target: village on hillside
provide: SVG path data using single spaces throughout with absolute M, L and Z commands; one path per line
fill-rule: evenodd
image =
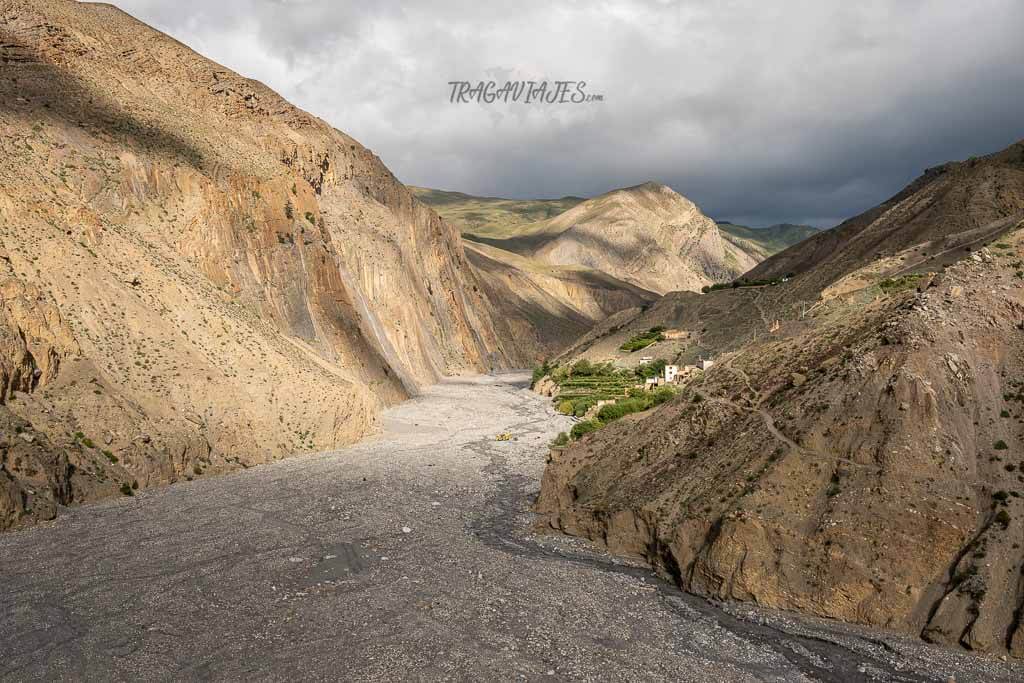
M 714 361 L 701 358 L 694 364 L 688 364 L 681 367 L 673 364 L 663 364 L 663 372 L 653 376 L 645 378 L 644 387 L 649 390 L 663 385 L 680 383 L 697 371 L 705 371 L 714 365 Z M 640 366 L 653 366 L 658 363 L 654 357 L 646 356 L 640 358 Z
M 711 368 L 716 361 L 699 356 L 695 362 L 686 364 L 671 363 L 653 354 L 652 347 L 665 341 L 687 341 L 689 332 L 655 327 L 633 335 L 618 350 L 631 354 L 643 349 L 648 355 L 642 355 L 634 365 L 628 367 L 624 358 L 607 358 L 600 362 L 592 362 L 584 358 L 565 365 L 553 365 L 547 362 L 534 369 L 532 387 L 534 391 L 552 399 L 558 411 L 578 419 L 568 434 L 560 434 L 551 445 L 558 448 L 623 416 L 648 410 L 674 397 L 679 386 Z M 667 354 L 679 358 L 676 353 Z

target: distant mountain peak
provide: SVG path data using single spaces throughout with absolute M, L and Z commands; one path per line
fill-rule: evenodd
M 807 226 L 774 226 L 761 230 L 710 220 L 694 202 L 662 183 L 650 180 L 636 185 L 615 189 L 590 199 L 566 198 L 559 200 L 517 200 L 468 196 L 461 193 L 415 188 L 416 195 L 458 226 L 466 237 L 527 257 L 534 257 L 564 266 L 579 265 L 601 271 L 651 291 L 696 290 L 706 284 L 733 279 L 765 258 L 816 232 Z
M 682 196 L 666 184 L 651 180 L 649 180 L 637 185 L 614 189 L 607 192 L 604 196 L 619 193 L 661 193 Z

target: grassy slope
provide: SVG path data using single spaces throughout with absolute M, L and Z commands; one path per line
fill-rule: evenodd
M 578 197 L 565 197 L 558 199 L 535 199 L 521 200 L 487 197 L 477 197 L 462 193 L 410 186 L 410 190 L 422 201 L 431 207 L 462 232 L 485 238 L 505 238 L 517 236 L 522 226 L 556 216 L 585 200 Z
M 741 247 L 749 249 L 753 248 L 765 258 L 781 251 L 819 232 L 819 229 L 811 226 L 791 224 L 786 223 L 773 225 L 766 228 L 757 229 L 726 222 L 719 222 L 718 227 L 729 241 Z

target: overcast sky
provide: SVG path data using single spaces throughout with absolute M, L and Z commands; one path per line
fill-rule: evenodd
M 118 6 L 243 75 L 257 79 L 372 148 L 402 181 L 411 184 L 505 197 L 591 196 L 615 188 L 657 179 L 692 199 L 710 216 L 758 226 L 785 221 L 830 226 L 891 196 L 929 165 L 999 150 L 1024 136 L 1024 7 L 1020 0 L 926 1 L 671 2 L 667 0 L 490 3 L 479 0 L 436 0 L 418 3 L 378 0 L 113 0 Z M 588 93 L 604 95 L 604 101 L 578 104 L 451 104 L 449 80 L 586 80 Z

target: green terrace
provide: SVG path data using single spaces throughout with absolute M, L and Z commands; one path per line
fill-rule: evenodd
M 631 353 L 644 348 L 665 339 L 664 332 L 665 328 L 662 326 L 655 326 L 646 331 L 634 335 L 627 341 L 620 346 L 620 350 L 627 351 Z
M 757 288 L 775 286 L 787 281 L 796 275 L 791 273 L 782 278 L 750 280 L 743 278 L 726 283 L 719 283 L 701 288 L 701 292 L 706 294 L 710 292 L 728 289 L 751 288 Z
M 653 392 L 646 392 L 642 385 L 644 379 L 661 373 L 666 365 L 664 360 L 642 366 L 635 371 L 617 368 L 611 363 L 596 364 L 581 360 L 571 366 L 564 367 L 552 366 L 546 363 L 534 370 L 534 382 L 546 376 L 559 385 L 559 394 L 555 400 L 558 410 L 564 414 L 582 418 L 600 401 L 615 401 L 601 408 L 596 418 L 577 424 L 565 439 L 575 439 L 624 415 L 645 410 L 674 396 L 675 390 L 669 387 L 663 387 Z
M 627 391 L 627 396 L 619 399 L 613 404 L 604 405 L 593 418 L 577 422 L 568 433 L 562 432 L 551 443 L 551 447 L 562 447 L 573 441 L 577 440 L 587 434 L 598 430 L 610 423 L 627 415 L 648 410 L 665 402 L 676 396 L 676 390 L 672 387 L 665 386 L 651 392 L 646 392 L 641 389 L 631 389 Z

